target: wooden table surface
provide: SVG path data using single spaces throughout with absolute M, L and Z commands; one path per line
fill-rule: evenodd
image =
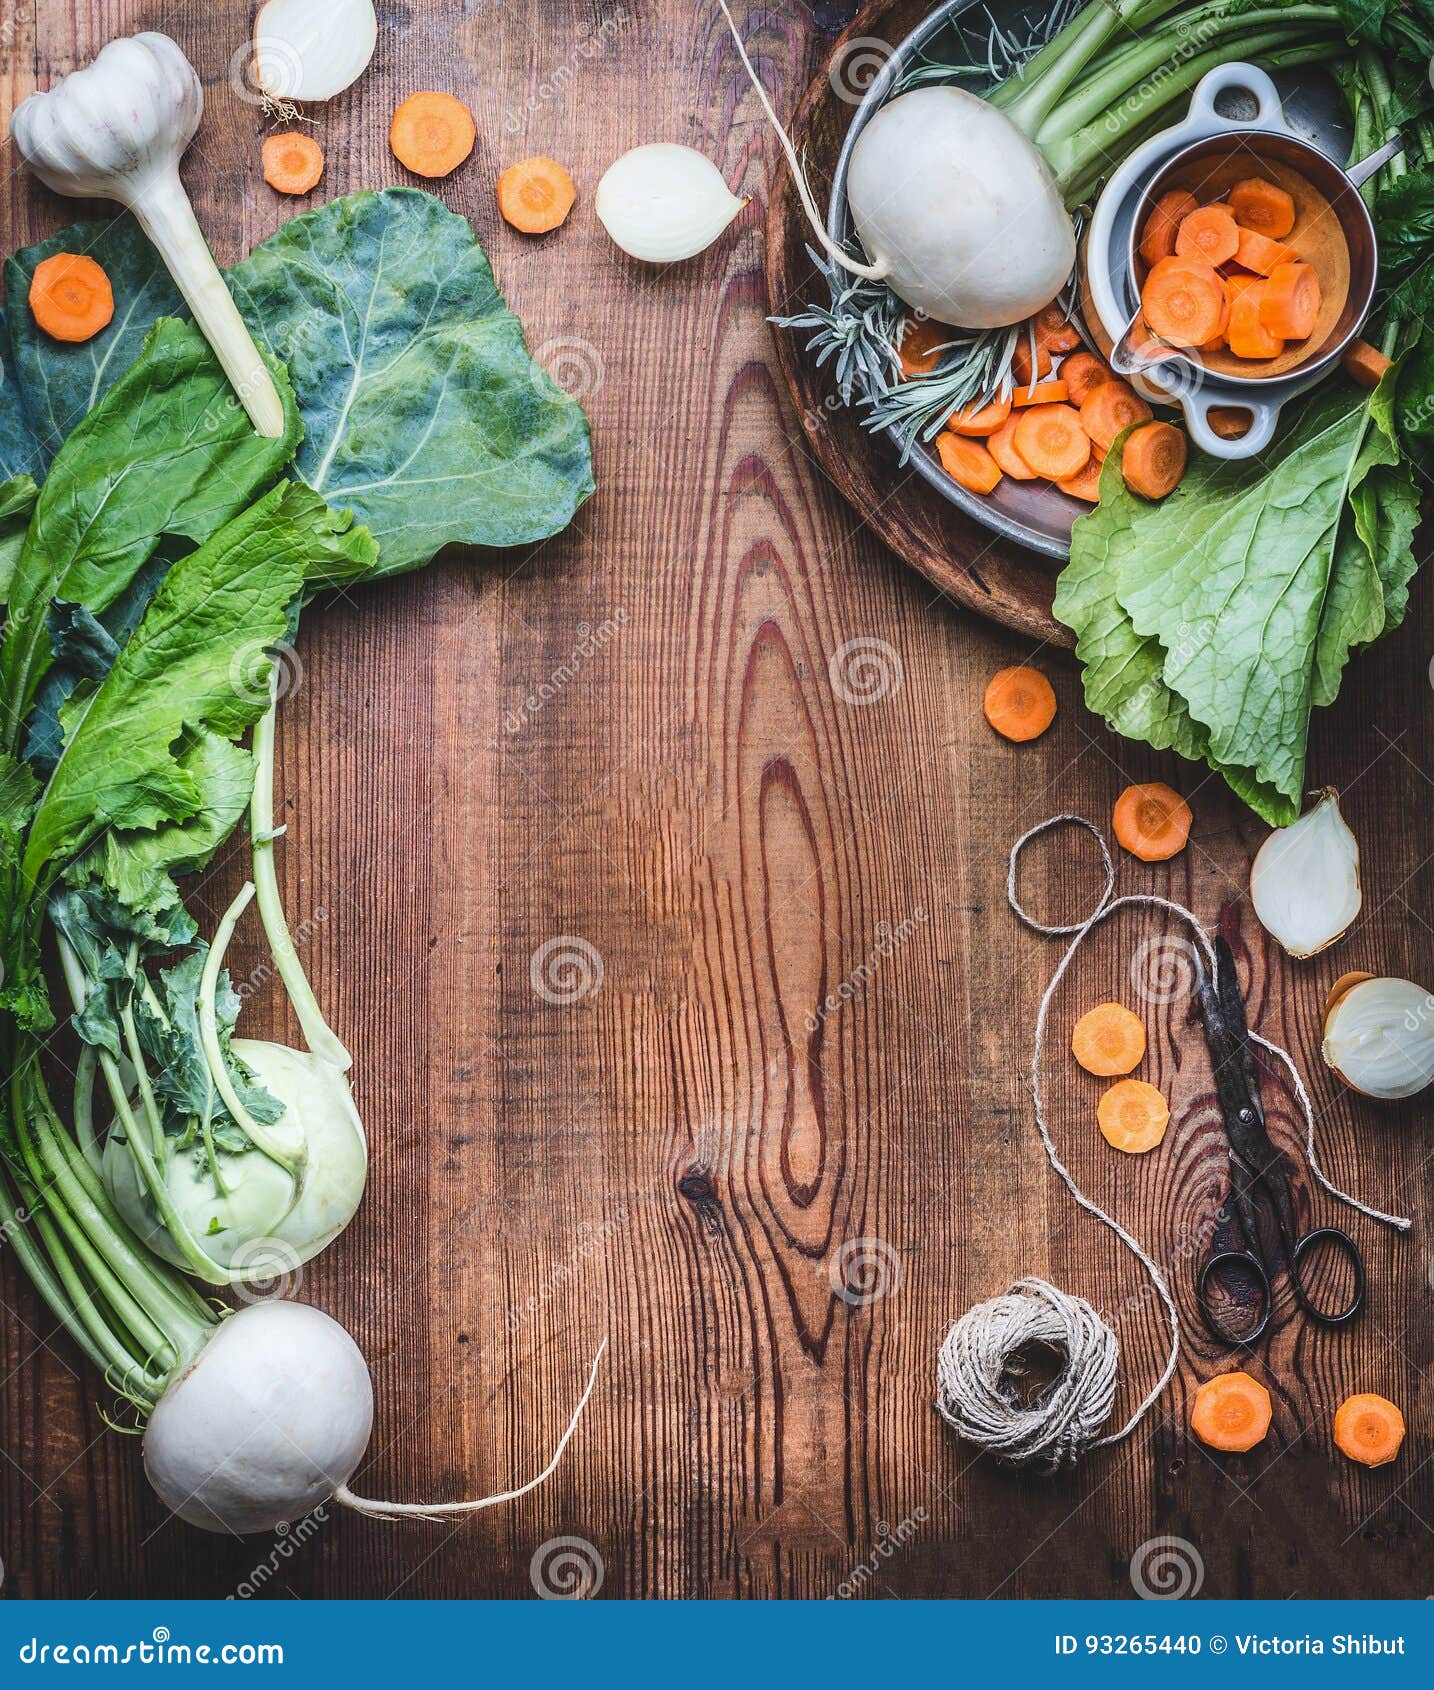
M 610 1344 L 594 1401 L 557 1475 L 541 1492 L 458 1525 L 387 1527 L 344 1516 L 269 1541 L 210 1538 L 167 1518 L 143 1481 L 138 1444 L 105 1431 L 103 1393 L 5 1253 L 0 1268 L 0 1548 L 7 1596 L 526 1596 L 585 1567 L 603 1596 L 1129 1596 L 1155 1536 L 1185 1539 L 1211 1596 L 1427 1595 L 1434 1505 L 1428 1108 L 1378 1109 L 1339 1090 L 1318 1067 L 1319 1004 L 1348 967 L 1429 978 L 1432 591 L 1422 582 L 1406 627 L 1352 666 L 1339 705 L 1316 722 L 1311 778 L 1340 785 L 1364 852 L 1365 915 L 1334 953 L 1299 966 L 1276 954 L 1251 915 L 1246 875 L 1264 829 L 1201 773 L 1114 738 L 1082 708 L 1075 666 L 954 609 L 880 548 L 814 469 L 776 374 L 761 273 L 761 222 L 779 157 L 713 3 L 687 0 L 383 3 L 380 50 L 367 78 L 318 116 L 330 195 L 404 179 L 386 147 L 387 114 L 412 88 L 452 88 L 476 110 L 477 152 L 440 191 L 474 223 L 533 345 L 590 411 L 599 489 L 568 534 L 528 556 L 458 556 L 305 619 L 301 683 L 281 711 L 282 878 L 318 992 L 357 1058 L 353 1079 L 374 1152 L 366 1204 L 296 1289 L 354 1330 L 375 1375 L 377 1428 L 358 1486 L 382 1497 L 444 1499 L 505 1489 L 543 1466 L 604 1333 Z M 1141 1003 L 1134 976 L 1172 931 L 1142 911 L 1102 929 L 1057 997 L 1048 1084 L 1054 1132 L 1078 1179 L 1148 1243 L 1177 1283 L 1187 1343 L 1177 1379 L 1136 1435 L 1054 1482 L 1010 1475 L 958 1444 L 932 1410 L 933 1358 L 950 1320 L 1023 1274 L 1043 1274 L 1106 1310 L 1122 1345 L 1120 1411 L 1146 1391 L 1164 1360 L 1161 1311 L 1131 1256 L 1072 1205 L 1043 1162 L 1025 1086 L 1034 1012 L 1059 948 L 1019 927 L 1003 896 L 1009 843 L 1055 810 L 1105 819 L 1125 783 L 1156 776 L 1183 787 L 1197 814 L 1191 848 L 1165 868 L 1121 860 L 1119 886 L 1179 898 L 1236 942 L 1257 1027 L 1294 1050 L 1313 1090 L 1324 1162 L 1335 1179 L 1418 1218 L 1402 1240 L 1302 1188 L 1306 1215 L 1351 1223 L 1370 1262 L 1370 1309 L 1354 1330 L 1333 1334 L 1282 1315 L 1248 1364 L 1274 1395 L 1274 1433 L 1257 1455 L 1213 1459 L 1185 1430 L 1197 1382 L 1233 1363 L 1195 1325 L 1191 1265 L 1223 1190 L 1224 1160 L 1205 1054 L 1181 1001 Z M 221 259 L 233 259 L 291 213 L 259 180 L 260 115 L 228 83 L 252 8 L 229 1 L 27 0 L 6 7 L 0 104 L 47 85 L 121 32 L 165 28 L 201 68 L 210 104 L 185 176 Z M 750 200 L 729 237 L 697 261 L 656 274 L 622 260 L 591 212 L 597 176 L 624 149 L 657 137 L 696 144 Z M 1062 1054 L 1071 1016 L 1116 995 L 1149 1019 L 1147 1075 L 1172 1098 L 1173 1128 L 1157 1155 L 1120 1159 L 1094 1132 L 1097 1086 Z M 491 186 L 501 165 L 532 151 L 565 159 L 581 192 L 568 226 L 534 245 L 499 224 Z M 791 111 L 825 43 L 804 5 L 757 9 L 740 6 L 778 109 Z M 1055 728 L 1025 749 L 995 739 L 979 714 L 985 677 L 1034 656 L 1061 701 Z M 1381 1390 L 1404 1405 L 1411 1435 L 1396 1466 L 1366 1473 L 1332 1451 L 1332 1410 L 1349 1390 Z M 1099 890 L 1093 850 L 1066 835 L 1032 851 L 1024 890 L 1039 911 L 1079 912 Z M 4 250 L 45 235 L 75 213 L 30 183 L 5 153 Z M 197 900 L 211 923 L 244 874 L 236 846 Z M 258 1001 L 249 1030 L 298 1035 L 271 999 Z M 1276 1133 L 1297 1131 L 1288 1090 L 1266 1082 Z M 260 960 L 252 923 L 233 959 L 240 973 Z

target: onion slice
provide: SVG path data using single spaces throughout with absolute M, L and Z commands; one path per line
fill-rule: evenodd
M 374 53 L 377 37 L 377 19 L 373 0 L 266 0 L 255 18 L 253 34 L 255 83 L 272 100 L 298 103 L 329 100 L 354 83 L 366 69 Z
M 1337 793 L 1331 787 L 1318 793 L 1315 804 L 1290 826 L 1270 834 L 1257 854 L 1252 867 L 1250 889 L 1255 912 L 1264 927 L 1293 958 L 1307 958 L 1322 951 L 1342 937 L 1358 915 L 1362 903 L 1358 843 L 1341 814 Z
M 1325 1014 L 1322 1053 L 1329 1067 L 1351 1087 L 1375 1099 L 1394 1100 L 1413 1097 L 1434 1083 L 1434 993 L 1404 978 L 1345 975 L 1331 993 Z
M 614 161 L 599 181 L 595 202 L 596 213 L 617 245 L 631 256 L 647 262 L 665 264 L 696 256 L 713 243 L 747 202 L 731 193 L 720 172 L 704 155 L 682 144 L 654 143 L 635 148 Z

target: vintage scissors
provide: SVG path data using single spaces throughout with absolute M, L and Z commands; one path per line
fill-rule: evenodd
M 1218 1341 L 1250 1345 L 1266 1330 L 1273 1308 L 1272 1273 L 1263 1248 L 1259 1200 L 1262 1196 L 1272 1211 L 1284 1264 L 1297 1304 L 1309 1318 L 1324 1326 L 1339 1327 L 1351 1322 L 1364 1306 L 1366 1268 L 1354 1240 L 1340 1228 L 1325 1227 L 1298 1234 L 1286 1159 L 1269 1138 L 1260 1099 L 1259 1084 L 1232 952 L 1223 937 L 1215 941 L 1215 976 L 1212 980 L 1197 953 L 1197 999 L 1229 1143 L 1230 1192 L 1217 1226 L 1214 1249 L 1200 1267 L 1196 1298 L 1206 1326 Z M 1352 1275 L 1353 1291 L 1347 1306 L 1332 1312 L 1318 1306 L 1309 1295 L 1302 1270 L 1309 1253 L 1328 1247 L 1344 1258 Z M 1234 1333 L 1210 1305 L 1210 1290 L 1222 1289 L 1226 1302 L 1251 1311 L 1254 1324 Z

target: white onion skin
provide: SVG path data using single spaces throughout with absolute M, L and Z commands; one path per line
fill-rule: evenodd
M 1347 975 L 1339 982 L 1326 1007 L 1322 1056 L 1333 1072 L 1351 1088 L 1379 1101 L 1401 1101 L 1418 1095 L 1434 1083 L 1434 994 L 1413 982 L 1399 978 Z
M 1329 787 L 1316 795 L 1316 803 L 1290 826 L 1271 832 L 1254 859 L 1250 881 L 1252 902 L 1258 919 L 1290 956 L 1302 960 L 1318 954 L 1341 939 L 1358 916 L 1362 904 L 1358 844 L 1341 813 L 1336 792 Z
M 353 1475 L 370 1441 L 374 1397 L 366 1363 L 351 1336 L 325 1313 L 303 1304 L 273 1300 L 245 1306 L 221 1322 L 197 1356 L 174 1378 L 150 1416 L 144 1440 L 145 1471 L 160 1498 L 180 1519 L 206 1530 L 234 1534 L 266 1532 L 309 1515 Z
M 888 266 L 884 281 L 906 304 L 942 322 L 974 329 L 1001 327 L 1022 321 L 1050 302 L 1070 278 L 1076 255 L 1074 228 L 1043 156 L 1021 131 L 998 110 L 970 93 L 947 86 L 909 91 L 882 106 L 861 131 L 853 149 L 847 183 L 848 201 L 856 231 L 870 260 Z

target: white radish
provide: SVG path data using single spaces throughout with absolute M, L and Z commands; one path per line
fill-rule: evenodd
M 372 0 L 266 0 L 254 22 L 254 77 L 259 88 L 274 102 L 321 102 L 333 98 L 357 80 L 370 63 L 377 41 L 377 18 Z

